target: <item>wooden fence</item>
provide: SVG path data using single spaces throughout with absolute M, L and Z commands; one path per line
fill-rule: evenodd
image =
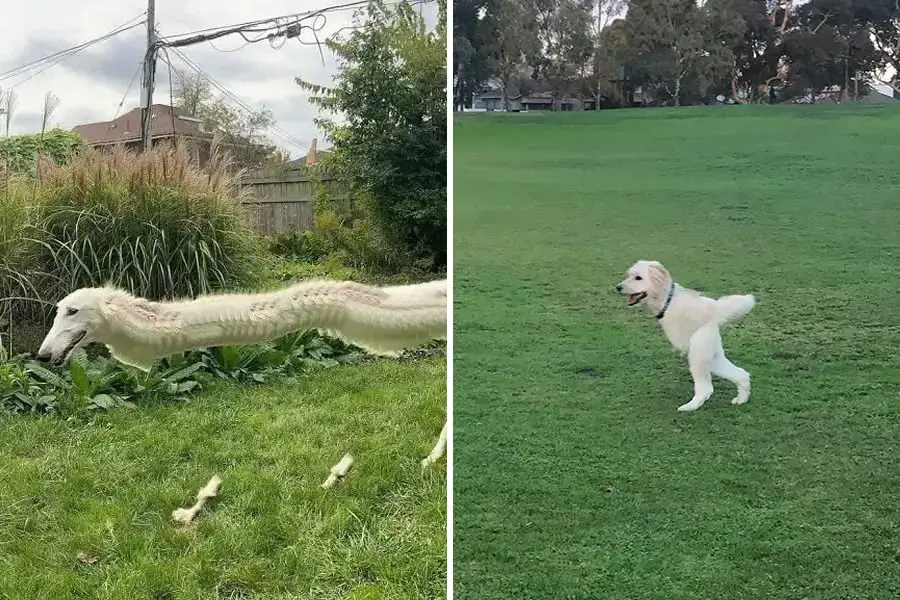
M 315 185 L 302 168 L 288 170 L 280 169 L 263 170 L 247 173 L 242 180 L 241 186 L 248 189 L 248 195 L 242 203 L 247 210 L 253 228 L 259 235 L 267 235 L 291 229 L 311 229 L 314 223 Z M 320 180 L 329 192 L 332 199 L 341 199 L 343 195 L 342 187 L 336 179 L 326 176 L 320 176 Z

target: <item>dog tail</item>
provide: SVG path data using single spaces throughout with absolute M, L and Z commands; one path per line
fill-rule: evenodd
M 720 298 L 716 300 L 716 312 L 715 319 L 718 325 L 722 325 L 740 318 L 749 313 L 755 304 L 755 297 L 752 295 L 728 295 Z

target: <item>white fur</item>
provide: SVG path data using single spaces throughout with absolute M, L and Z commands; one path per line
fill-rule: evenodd
M 111 287 L 78 289 L 58 302 L 56 317 L 37 355 L 57 363 L 68 361 L 75 349 L 91 342 L 104 343 L 117 360 L 147 371 L 157 359 L 195 348 L 264 342 L 295 331 L 316 328 L 376 353 L 391 356 L 404 349 L 438 338 L 446 338 L 447 320 L 447 281 L 441 280 L 420 284 L 377 288 L 353 282 L 309 281 L 268 293 L 215 295 L 174 302 L 152 302 Z M 444 431 L 430 457 L 443 455 Z
M 432 339 L 446 337 L 447 309 L 446 280 L 417 285 L 378 288 L 353 282 L 318 281 L 306 282 L 268 293 L 215 295 L 177 302 L 152 302 L 113 288 L 81 288 L 58 302 L 55 320 L 38 352 L 56 362 L 66 361 L 74 349 L 93 341 L 104 343 L 119 361 L 148 371 L 155 360 L 190 349 L 211 346 L 264 342 L 294 331 L 316 328 L 378 354 L 389 355 Z
M 659 262 L 640 260 L 629 269 L 626 279 L 617 286 L 618 291 L 638 300 L 635 305 L 643 304 L 656 316 L 662 308 L 671 285 L 674 289 L 670 302 L 659 322 L 672 345 L 687 356 L 691 374 L 694 381 L 694 395 L 692 399 L 679 407 L 678 411 L 693 411 L 699 409 L 713 393 L 712 375 L 727 379 L 737 386 L 738 392 L 731 404 L 745 404 L 750 398 L 750 373 L 728 361 L 723 348 L 720 333 L 721 327 L 748 314 L 755 304 L 755 298 L 751 295 L 732 295 L 714 299 L 703 296 L 697 291 L 684 288 L 673 281 L 669 273 Z

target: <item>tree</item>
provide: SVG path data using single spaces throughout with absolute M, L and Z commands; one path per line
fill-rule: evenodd
M 683 82 L 705 51 L 705 41 L 702 34 L 701 10 L 693 0 L 633 0 L 630 5 L 627 20 L 629 24 L 629 39 L 633 50 L 641 60 L 637 64 L 643 83 L 657 89 L 662 88 L 678 107 L 681 102 Z
M 595 105 L 598 109 L 603 98 L 615 98 L 616 102 L 621 102 L 621 90 L 612 85 L 612 81 L 620 79 L 622 50 L 616 36 L 615 30 L 610 31 L 610 27 L 616 22 L 624 24 L 624 20 L 618 19 L 625 11 L 627 7 L 627 0 L 595 0 L 592 6 L 592 19 L 590 29 L 590 34 L 594 47 L 592 78 L 590 92 L 595 101 Z
M 871 73 L 871 79 L 890 86 L 896 93 L 900 95 L 900 3 L 896 0 L 875 0 L 868 5 L 870 18 L 867 30 L 874 45 L 879 66 Z M 893 71 L 893 79 L 888 79 L 883 74 L 885 70 Z
M 701 6 L 692 0 L 632 0 L 627 19 L 629 44 L 634 54 L 630 62 L 633 78 L 679 107 L 686 99 L 693 101 L 705 98 L 711 89 L 721 89 L 736 67 L 735 47 L 739 45 L 746 24 L 731 0 L 709 0 Z
M 558 99 L 567 94 L 583 92 L 588 79 L 587 75 L 594 53 L 594 42 L 591 37 L 592 10 L 592 0 L 535 0 L 537 25 L 542 56 L 537 63 L 537 72 L 550 87 L 554 100 Z
M 439 21 L 435 31 L 428 31 L 422 18 L 411 4 L 405 2 L 389 6 L 378 0 L 372 0 L 364 11 L 356 17 L 356 27 L 344 38 L 327 40 L 326 45 L 338 56 L 339 70 L 331 87 L 321 86 L 297 78 L 298 85 L 311 92 L 311 101 L 326 112 L 344 116 L 344 123 L 325 117 L 318 117 L 315 122 L 333 143 L 333 151 L 323 161 L 357 196 L 367 200 L 368 217 L 380 233 L 402 251 L 411 253 L 437 267 L 446 266 L 447 226 L 446 179 L 447 144 L 446 131 L 446 3 L 439 2 Z
M 716 90 L 716 93 L 727 93 L 730 87 L 732 78 L 736 68 L 738 59 L 737 51 L 747 28 L 747 23 L 736 6 L 735 0 L 707 0 L 701 8 L 701 16 L 706 53 L 697 64 L 693 74 L 692 84 L 696 92 L 702 97 L 708 96 L 711 90 Z
M 735 58 L 734 67 L 730 82 L 730 91 L 733 99 L 739 103 L 753 102 L 763 97 L 768 83 L 778 77 L 780 63 L 782 56 L 780 25 L 776 25 L 776 14 L 766 0 L 733 0 L 733 8 L 744 25 L 743 29 L 732 50 Z
M 286 153 L 277 149 L 265 133 L 275 122 L 272 112 L 266 108 L 251 111 L 234 108 L 215 95 L 208 79 L 200 74 L 191 76 L 179 75 L 173 93 L 175 106 L 194 116 L 203 120 L 205 128 L 209 131 L 223 136 L 223 145 L 228 148 L 236 165 L 241 168 L 255 169 L 283 161 Z
M 495 49 L 496 40 L 495 21 L 486 18 L 494 0 L 454 0 L 453 46 L 454 90 L 455 104 L 460 107 L 471 106 L 472 98 L 492 76 L 491 56 Z
M 532 64 L 540 52 L 535 20 L 534 7 L 530 0 L 493 0 L 493 12 L 488 14 L 494 22 L 495 40 L 491 63 L 492 70 L 501 82 L 504 109 L 509 110 L 508 92 L 513 81 L 520 73 L 525 65 Z

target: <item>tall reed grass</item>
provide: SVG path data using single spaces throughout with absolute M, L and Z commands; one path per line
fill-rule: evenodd
M 201 171 L 191 163 L 187 145 L 158 146 L 148 153 L 137 154 L 120 148 L 109 151 L 89 151 L 73 157 L 65 165 L 46 158 L 39 159 L 33 177 L 17 180 L 10 177 L 0 184 L 0 296 L 24 296 L 53 302 L 80 287 L 112 284 L 151 299 L 169 299 L 255 285 L 261 274 L 262 249 L 242 210 L 237 176 L 221 153 L 214 150 L 209 164 Z M 0 302 L 0 317 L 5 310 Z
M 36 224 L 37 262 L 47 272 L 41 287 L 49 296 L 58 297 L 80 287 L 110 284 L 124 287 L 131 292 L 152 299 L 186 297 L 253 283 L 258 271 L 261 249 L 244 216 L 237 178 L 224 156 L 215 150 L 204 172 L 192 165 L 188 145 L 160 146 L 149 152 L 138 154 L 121 149 L 85 153 L 60 166 L 46 160 L 39 163 L 40 217 Z
M 25 235 L 35 220 L 36 212 L 30 204 L 32 188 L 30 184 L 25 178 L 11 175 L 0 185 L 0 299 L 12 297 L 35 297 L 38 293 L 33 281 L 34 267 L 34 246 Z M 0 301 L 0 316 L 5 316 L 14 306 L 10 301 Z

